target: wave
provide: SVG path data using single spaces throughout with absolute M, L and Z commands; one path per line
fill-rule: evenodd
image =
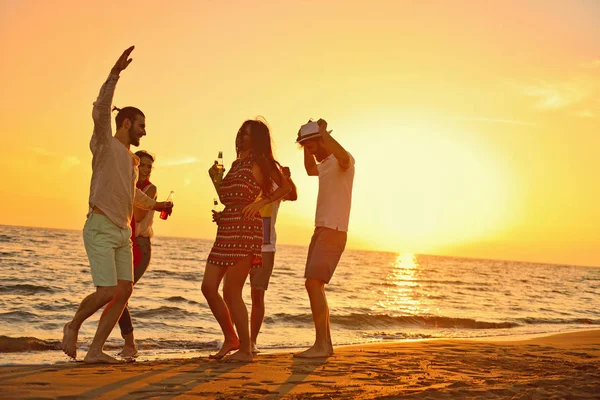
M 428 328 L 432 329 L 439 328 L 480 329 L 501 329 L 514 328 L 521 325 L 515 322 L 488 322 L 465 318 L 455 318 L 436 316 L 401 316 L 358 314 L 349 314 L 347 315 L 331 315 L 331 323 L 347 329 L 355 330 L 368 329 L 386 328 L 402 326 L 403 327 Z M 265 319 L 265 323 L 274 323 L 282 322 L 290 324 L 313 324 L 312 314 L 288 315 L 290 314 L 276 314 Z
M 1 234 L 0 235 L 0 243 L 5 243 L 12 242 L 14 239 L 14 237 L 12 236 Z
M 5 294 L 10 294 L 29 295 L 41 293 L 55 293 L 55 291 L 52 287 L 44 286 L 40 286 L 28 284 L 18 284 L 16 285 L 0 285 L 0 293 Z
M 165 340 L 143 339 L 135 341 L 139 349 L 175 349 L 198 350 L 206 350 L 219 349 L 223 342 L 216 340 L 207 341 L 175 340 Z M 122 347 L 122 343 L 117 343 L 117 348 Z M 109 348 L 113 345 L 109 344 Z
M 475 286 L 479 286 L 483 288 L 481 288 L 472 288 L 472 290 L 487 290 L 485 288 L 490 287 L 490 284 L 485 282 L 468 282 L 457 280 L 445 280 L 423 279 L 398 279 L 390 278 L 386 281 L 379 284 L 386 287 L 396 287 L 403 283 L 410 283 L 422 285 L 440 285 L 463 286 L 468 285 Z
M 133 317 L 136 318 L 149 318 L 160 317 L 168 319 L 179 319 L 189 317 L 197 317 L 196 313 L 187 311 L 178 307 L 163 306 L 154 309 L 144 310 L 136 310 L 134 309 L 130 310 Z
M 0 321 L 2 320 L 12 322 L 21 323 L 25 321 L 31 322 L 37 320 L 38 316 L 36 314 L 24 311 L 10 311 L 12 312 L 0 313 Z
M 33 351 L 53 351 L 60 350 L 60 340 L 45 340 L 32 337 L 18 337 L 16 338 L 0 335 L 0 353 L 9 353 Z M 139 339 L 135 342 L 140 350 L 166 349 L 189 350 L 216 350 L 220 348 L 222 342 L 216 340 L 206 341 L 174 340 L 167 340 Z M 116 340 L 111 338 L 105 344 L 104 349 L 110 351 L 118 350 L 122 348 L 123 344 L 123 340 Z M 88 347 L 86 344 L 80 344 L 80 348 L 84 350 Z
M 580 325 L 600 325 L 600 319 L 578 318 L 566 319 L 554 318 L 556 319 L 548 318 L 520 318 L 516 320 L 528 325 L 549 324 L 564 324 L 571 325 L 575 324 Z
M 38 239 L 32 238 L 31 237 L 30 242 L 37 244 L 51 244 L 52 242 L 46 239 Z
M 181 296 L 174 296 L 172 297 L 166 298 L 165 301 L 177 303 L 181 303 L 196 304 L 202 304 L 197 302 L 196 301 L 187 299 Z
M 374 333 L 368 333 L 363 335 L 363 338 L 371 339 L 386 340 L 408 340 L 425 339 L 431 338 L 435 337 L 432 335 L 417 333 L 411 333 L 397 332 L 393 333 L 383 332 L 378 332 Z
M 57 340 L 44 340 L 31 337 L 26 337 L 12 338 L 4 335 L 0 335 L 0 353 L 33 351 L 60 350 L 60 342 Z
M 157 269 L 153 270 L 147 272 L 155 277 L 171 277 L 187 281 L 199 281 L 201 275 L 198 273 L 180 272 Z

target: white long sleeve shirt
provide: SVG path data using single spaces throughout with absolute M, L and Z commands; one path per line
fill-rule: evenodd
M 134 206 L 151 211 L 157 202 L 136 188 L 138 173 L 139 158 L 113 136 L 111 124 L 111 107 L 118 76 L 111 74 L 103 85 L 96 101 L 93 105 L 92 115 L 94 123 L 94 129 L 90 144 L 90 148 L 93 155 L 92 164 L 92 174 L 89 200 L 90 212 L 97 206 L 113 223 L 122 228 L 129 227 L 131 220 Z

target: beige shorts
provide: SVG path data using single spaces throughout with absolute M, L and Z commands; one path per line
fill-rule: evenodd
M 317 279 L 328 283 L 332 277 L 346 245 L 347 237 L 347 233 L 324 227 L 316 227 L 310 243 L 305 270 L 305 278 Z
M 250 277 L 251 289 L 267 291 L 270 279 L 272 274 L 274 263 L 275 252 L 262 252 L 262 266 L 257 268 L 252 268 L 250 272 Z
M 106 216 L 94 213 L 90 213 L 86 221 L 83 232 L 84 245 L 90 263 L 92 278 L 95 286 L 116 286 L 118 280 L 133 281 L 133 266 L 132 243 L 130 239 L 131 233 L 131 228 L 121 228 L 116 225 Z

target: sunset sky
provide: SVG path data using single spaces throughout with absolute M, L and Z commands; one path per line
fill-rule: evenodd
M 357 159 L 348 248 L 600 266 L 600 2 L 596 1 L 237 1 L 109 1 L 105 2 L 0 0 L 0 124 L 1 224 L 81 229 L 86 216 L 92 158 L 88 145 L 92 131 L 91 106 L 117 57 L 130 45 L 135 45 L 132 64 L 121 74 L 113 104 L 138 106 L 146 113 L 148 134 L 139 146 L 158 155 L 152 179 L 162 200 L 174 189 L 176 207 L 169 221 L 155 220 L 156 234 L 213 239 L 217 229 L 210 219 L 214 190 L 206 171 L 222 149 L 227 168 L 233 160 L 235 133 L 244 120 L 262 115 L 270 124 L 277 160 L 290 167 L 299 192 L 299 200 L 281 205 L 278 226 L 279 243 L 308 245 L 312 233 L 318 182 L 304 172 L 302 152 L 294 142 L 299 126 L 310 118 L 326 118 L 335 138 Z

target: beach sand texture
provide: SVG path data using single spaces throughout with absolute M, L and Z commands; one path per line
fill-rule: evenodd
M 52 398 L 153 399 L 192 399 L 261 399 L 265 398 L 306 399 L 441 398 L 600 398 L 600 329 L 511 342 L 502 341 L 442 340 L 338 347 L 334 356 L 325 360 L 294 359 L 291 354 L 267 354 L 258 356 L 253 364 L 230 364 L 203 358 L 132 363 L 113 366 L 92 366 L 77 362 L 47 366 L 6 366 L 0 368 L 0 389 L 5 399 Z

